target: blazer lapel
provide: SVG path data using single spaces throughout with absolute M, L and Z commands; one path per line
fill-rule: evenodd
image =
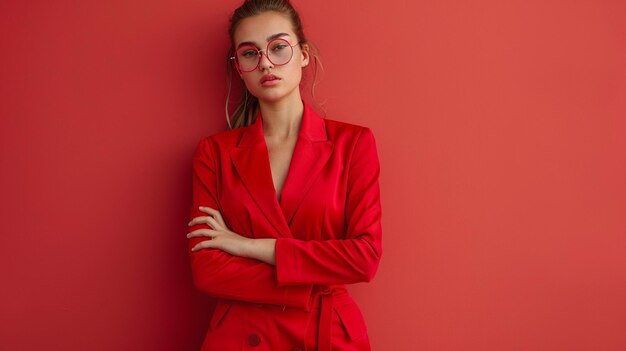
M 236 169 L 242 181 L 256 204 L 264 214 L 280 236 L 287 237 L 291 237 L 289 228 L 283 216 L 276 198 L 276 194 L 273 183 L 267 148 L 264 137 L 262 127 L 262 121 L 260 113 L 253 124 L 245 128 L 242 136 L 237 146 L 230 153 L 232 162 Z
M 267 147 L 263 133 L 261 113 L 257 115 L 255 122 L 244 130 L 238 144 L 230 153 L 232 162 L 252 198 L 279 234 L 284 237 L 293 237 L 289 228 L 292 219 L 304 197 L 328 160 L 334 145 L 328 140 L 324 120 L 305 104 L 298 139 L 292 157 L 287 176 L 282 192 L 280 204 L 277 199 L 272 177 Z
M 287 177 L 282 191 L 280 204 L 285 218 L 288 224 L 290 224 L 298 208 L 331 155 L 333 147 L 333 143 L 328 139 L 324 120 L 305 104 L 299 135 L 292 157 Z

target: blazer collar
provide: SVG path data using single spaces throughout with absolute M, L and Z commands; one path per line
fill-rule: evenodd
M 312 142 L 323 141 L 327 140 L 327 135 L 324 119 L 316 113 L 303 100 L 304 109 L 298 137 L 303 138 Z M 254 146 L 261 143 L 265 143 L 263 131 L 263 122 L 260 110 L 259 111 L 254 122 L 249 126 L 244 128 L 243 134 L 237 146 L 239 147 Z
M 263 132 L 263 121 L 260 111 L 257 115 L 255 122 L 247 127 L 243 127 L 242 135 L 236 147 L 230 151 L 232 162 L 246 188 L 257 205 L 276 229 L 278 236 L 292 237 L 289 226 L 299 206 L 304 199 L 314 181 L 328 160 L 332 152 L 333 144 L 328 138 L 324 119 L 312 110 L 305 102 L 304 109 L 297 140 L 279 203 L 277 199 L 272 177 L 267 146 Z

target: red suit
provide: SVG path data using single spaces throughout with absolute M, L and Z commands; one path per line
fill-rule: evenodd
M 215 134 L 200 141 L 193 159 L 193 198 L 190 217 L 207 216 L 197 206 L 207 206 L 219 210 L 230 231 L 252 238 L 276 238 L 276 265 L 237 256 L 215 249 L 204 249 L 189 253 L 194 283 L 198 289 L 218 299 L 202 348 L 210 351 L 249 350 L 287 351 L 292 350 L 370 350 L 369 339 L 361 312 L 343 285 L 370 281 L 376 273 L 381 255 L 381 212 L 379 182 L 379 162 L 374 136 L 370 128 L 322 118 L 305 104 L 299 134 L 280 201 L 276 198 L 260 112 L 252 125 Z M 208 237 L 189 239 L 189 249 Z M 195 225 L 189 231 L 201 228 L 207 225 Z

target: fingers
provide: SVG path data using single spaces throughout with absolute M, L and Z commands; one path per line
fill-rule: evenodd
M 214 217 L 221 226 L 226 227 L 225 223 L 222 217 L 220 212 L 218 210 L 208 207 L 200 206 L 199 209 L 201 211 L 209 214 Z
M 220 212 L 216 210 L 209 207 L 202 207 L 198 207 L 200 211 L 210 214 L 212 216 L 201 216 L 193 218 L 188 224 L 188 226 L 199 224 L 206 224 L 210 226 L 214 229 L 225 229 L 226 227 L 225 223 L 222 217 Z
M 212 240 L 205 240 L 195 245 L 191 250 L 193 252 L 203 249 L 209 249 L 214 247 L 213 242 Z
M 200 217 L 196 217 L 189 222 L 187 226 L 192 226 L 198 224 L 205 224 L 209 225 L 212 229 L 218 230 L 225 229 L 212 217 L 206 216 L 202 216 Z
M 198 224 L 208 224 L 208 217 L 204 216 L 200 216 L 192 219 L 188 224 L 188 226 L 192 226 Z
M 207 224 L 209 224 L 212 228 L 216 230 L 220 230 L 224 228 L 217 222 L 215 218 L 211 217 L 207 217 Z
M 212 239 L 216 234 L 216 230 L 206 229 L 199 229 L 191 232 L 187 234 L 187 238 L 202 237 L 207 237 Z
M 199 216 L 192 219 L 188 224 L 189 227 L 198 224 L 208 224 L 213 229 L 198 229 L 188 233 L 186 238 L 206 237 L 211 240 L 205 240 L 195 245 L 190 251 L 194 252 L 202 249 L 219 248 L 218 240 L 214 240 L 220 232 L 218 231 L 228 230 L 222 217 L 220 212 L 215 209 L 208 207 L 200 206 L 199 210 L 210 215 L 208 216 Z

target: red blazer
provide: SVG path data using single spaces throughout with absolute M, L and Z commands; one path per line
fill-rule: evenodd
M 216 249 L 205 249 L 189 253 L 194 284 L 200 290 L 219 299 L 211 319 L 202 350 L 322 350 L 355 350 L 370 350 L 365 323 L 359 309 L 346 290 L 344 284 L 370 281 L 376 273 L 381 255 L 381 212 L 379 182 L 379 162 L 374 136 L 370 128 L 322 118 L 305 103 L 299 134 L 280 201 L 276 198 L 260 112 L 252 125 L 215 134 L 200 141 L 193 157 L 193 196 L 190 218 L 206 215 L 198 210 L 198 206 L 208 206 L 219 210 L 230 230 L 250 238 L 276 238 L 276 266 L 256 260 L 238 257 Z M 207 238 L 191 238 L 189 242 L 189 249 L 199 242 Z M 191 230 L 199 229 L 204 225 L 195 225 Z

